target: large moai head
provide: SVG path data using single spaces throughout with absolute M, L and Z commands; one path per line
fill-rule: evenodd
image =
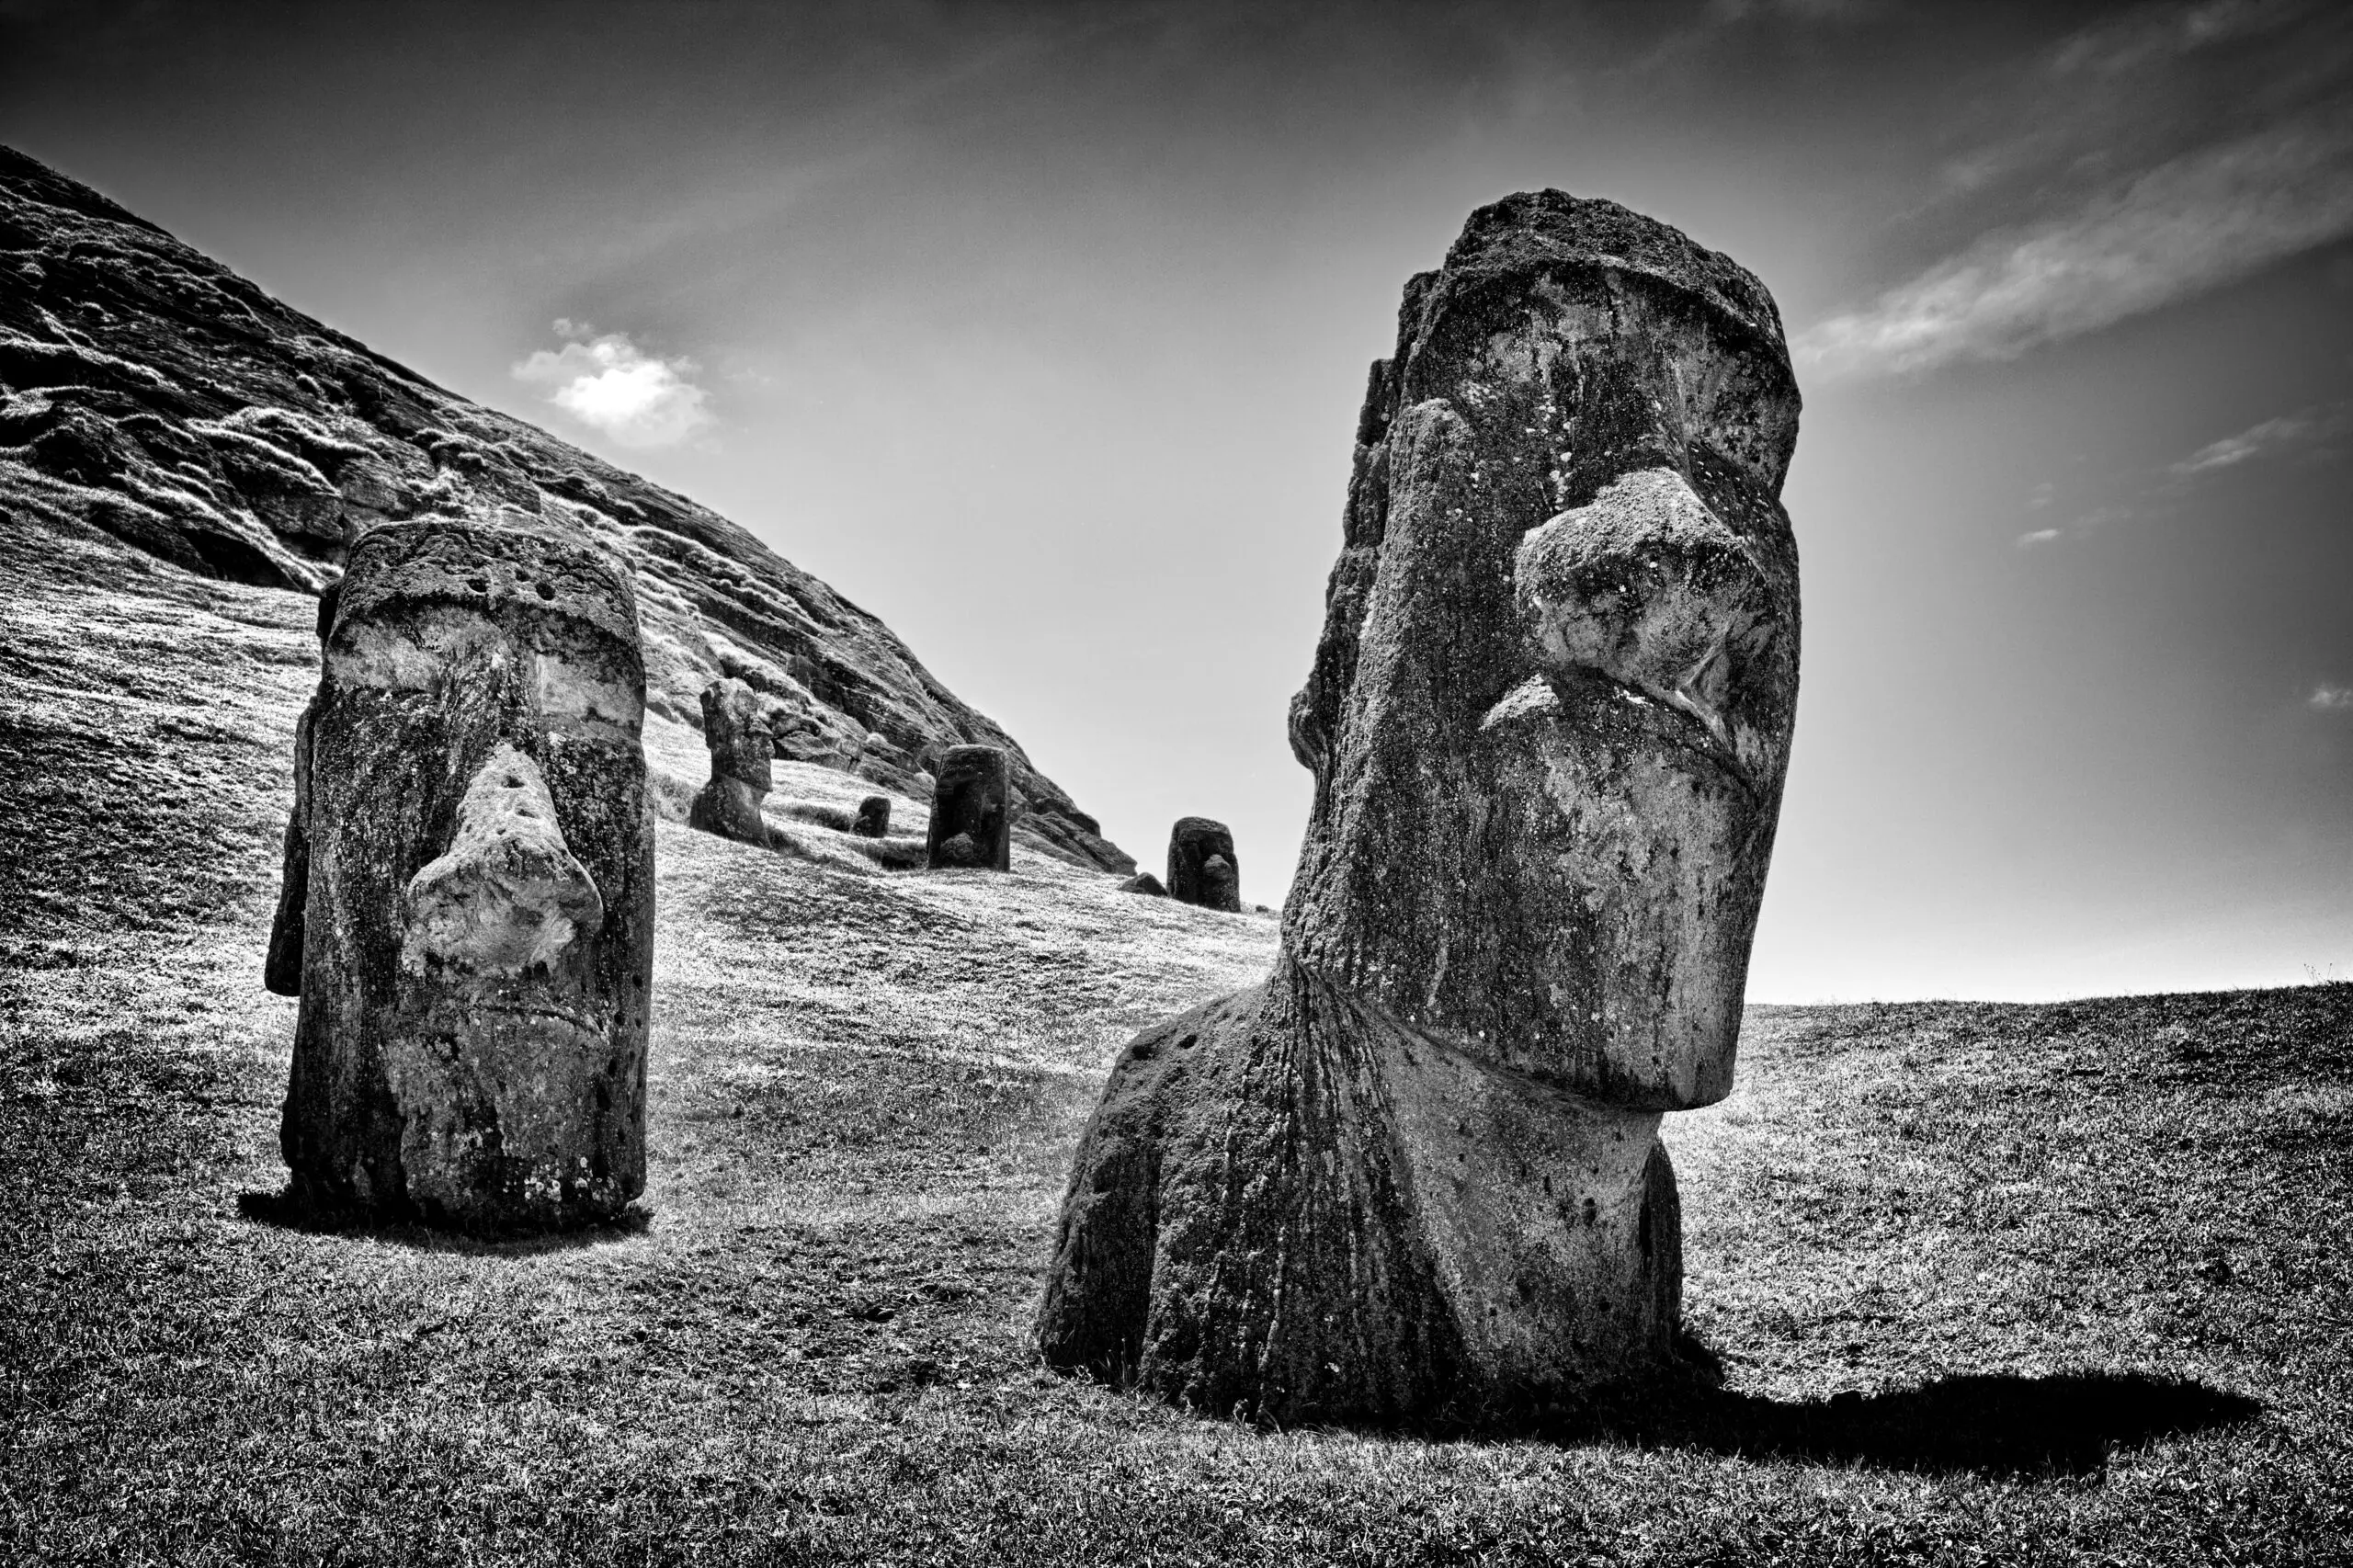
M 1358 440 L 1345 531 L 1314 668 L 1290 711 L 1293 751 L 1316 775 L 1315 804 L 1284 927 L 1288 952 L 1311 971 L 1468 1052 L 1631 1110 L 1706 1105 L 1728 1093 L 1747 961 L 1788 762 L 1797 688 L 1799 611 L 1795 540 L 1779 500 L 1801 406 L 1776 309 L 1761 284 L 1732 261 L 1618 205 L 1547 191 L 1512 197 L 1475 213 L 1439 269 L 1408 282 L 1394 358 L 1375 363 Z
M 302 727 L 300 805 L 287 856 L 301 1006 L 281 1142 L 299 1190 L 316 1198 L 470 1227 L 551 1226 L 615 1215 L 642 1188 L 645 1048 L 653 934 L 653 837 L 640 736 L 645 683 L 632 586 L 626 570 L 587 541 L 530 526 L 433 520 L 381 526 L 356 542 L 324 634 L 323 681 Z

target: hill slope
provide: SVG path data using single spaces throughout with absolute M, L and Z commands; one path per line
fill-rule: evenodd
M 34 1562 L 2328 1562 L 2353 1524 L 2353 1294 L 2341 1244 L 2353 1210 L 2353 987 L 2023 1006 L 1948 1005 L 1752 1010 L 1734 1096 L 1666 1128 L 1683 1179 L 1689 1322 L 1727 1363 L 1725 1396 L 1561 1430 L 1441 1440 L 1340 1431 L 1264 1435 L 1045 1374 L 1026 1340 L 1074 1140 L 1130 1029 L 1263 974 L 1274 924 L 1118 894 L 1102 876 L 1021 849 L 1013 874 L 886 875 L 811 827 L 797 857 L 661 827 L 647 1227 L 560 1245 L 476 1245 L 411 1231 L 316 1234 L 267 1222 L 294 1007 L 259 987 L 293 719 L 316 674 L 310 619 L 300 597 L 119 558 L 105 539 L 0 533 L 0 843 L 47 824 L 0 915 L 0 1560 Z
M 700 729 L 699 692 L 719 672 L 739 676 L 784 704 L 779 756 L 840 770 L 927 801 L 926 757 L 938 746 L 976 742 L 1006 747 L 1027 814 L 1018 831 L 1033 846 L 1103 870 L 1132 871 L 1133 864 L 997 726 L 950 694 L 889 629 L 716 514 L 509 417 L 456 396 L 282 303 L 100 195 L 9 149 L 0 147 L 0 513 L 10 528 L 103 535 L 210 578 L 313 591 L 333 578 L 353 534 L 377 519 L 514 507 L 583 529 L 623 555 L 637 574 L 654 724 Z

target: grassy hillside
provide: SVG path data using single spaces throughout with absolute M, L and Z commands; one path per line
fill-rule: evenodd
M 1012 874 L 882 875 L 814 827 L 785 856 L 663 827 L 648 1224 L 561 1244 L 476 1244 L 416 1232 L 318 1233 L 275 1222 L 276 1124 L 293 1011 L 257 982 L 294 712 L 313 676 L 309 601 L 10 536 L 0 542 L 0 830 L 11 845 L 0 962 L 0 1556 L 12 1561 L 667 1562 L 2323 1562 L 2353 1529 L 2353 1299 L 2342 1252 L 2353 1199 L 2353 987 L 2019 1007 L 1948 1005 L 1756 1010 L 1733 1099 L 1668 1124 L 1686 1200 L 1689 1322 L 1725 1360 L 1727 1392 L 1618 1410 L 1543 1433 L 1263 1433 L 1184 1415 L 1042 1369 L 1024 1338 L 1070 1148 L 1112 1053 L 1136 1024 L 1257 977 L 1273 925 L 1117 894 L 1111 878 L 1025 853 Z M 829 775 L 788 768 L 779 793 L 824 800 Z M 657 765 L 691 767 L 695 748 L 661 735 Z

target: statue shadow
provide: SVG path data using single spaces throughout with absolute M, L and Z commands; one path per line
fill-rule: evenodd
M 278 1191 L 239 1193 L 235 1206 L 241 1218 L 264 1226 L 312 1234 L 360 1237 L 424 1251 L 481 1256 L 530 1256 L 592 1247 L 643 1234 L 652 1223 L 652 1211 L 633 1203 L 617 1220 L 551 1231 L 499 1231 L 435 1227 L 420 1218 L 389 1218 L 374 1212 L 313 1201 L 288 1187 Z
M 1699 1380 L 1620 1391 L 1574 1415 L 1560 1413 L 1515 1423 L 1527 1437 L 1566 1443 L 1604 1438 L 1732 1456 L 1924 1472 L 2018 1476 L 2092 1476 L 2102 1472 L 2112 1452 L 2168 1437 L 2245 1422 L 2262 1413 L 2261 1402 L 2192 1381 L 2132 1372 L 2070 1372 L 2033 1377 L 2005 1374 L 1960 1375 L 1870 1395 L 1849 1392 L 1822 1401 L 1783 1402 L 1726 1391 Z

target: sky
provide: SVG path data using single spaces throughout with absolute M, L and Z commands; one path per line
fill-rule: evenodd
M 1282 899 L 1312 794 L 1284 740 L 1285 706 L 1312 662 L 1368 361 L 1390 352 L 1403 281 L 1438 261 L 1474 206 L 1543 186 L 1621 200 L 1748 266 L 1779 301 L 1807 406 L 1786 493 L 1803 561 L 1804 655 L 1794 758 L 1750 978 L 1753 1001 L 2038 998 L 2353 979 L 2353 7 L 2295 0 L 1911 6 L 1860 0 L 1443 6 L 752 4 L 274 6 L 0 1 L 0 138 L 108 194 L 291 302 L 455 391 L 539 424 L 723 512 L 892 626 L 954 691 L 992 716 L 1148 867 L 1181 813 L 1232 824 L 1250 900 Z

